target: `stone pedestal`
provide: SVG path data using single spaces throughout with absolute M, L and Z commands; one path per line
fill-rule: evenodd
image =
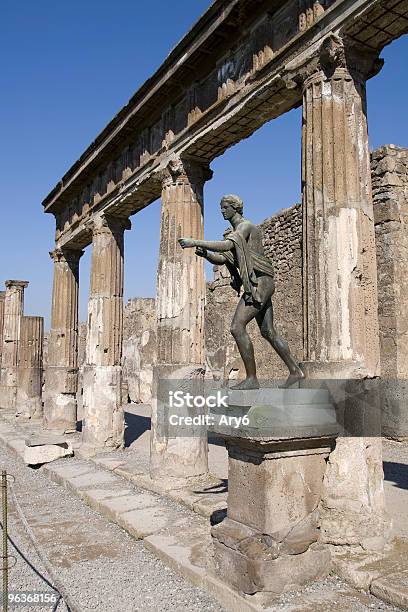
M 121 448 L 124 444 L 124 417 L 121 390 L 122 371 L 121 366 L 123 326 L 123 284 L 124 230 L 131 228 L 129 219 L 103 215 L 96 218 L 91 228 L 92 232 L 92 262 L 90 292 L 88 307 L 88 323 L 86 345 L 86 363 L 83 370 L 83 410 L 84 414 L 82 440 L 84 444 L 97 448 Z
M 78 305 L 79 261 L 84 251 L 64 248 L 49 253 L 54 263 L 54 272 L 50 337 L 48 343 L 48 361 L 45 376 L 44 405 L 44 428 L 64 431 L 76 429 L 77 413 L 76 393 L 77 389 L 78 363 Z
M 327 573 L 330 567 L 330 553 L 319 541 L 319 507 L 322 498 L 327 459 L 333 449 L 338 431 L 334 408 L 327 404 L 327 393 L 314 391 L 315 403 L 312 390 L 287 391 L 272 389 L 249 392 L 229 392 L 229 408 L 224 414 L 224 418 L 247 416 L 250 424 L 237 427 L 228 433 L 216 423 L 213 428 L 225 441 L 229 457 L 228 480 L 228 516 L 212 529 L 215 570 L 216 575 L 236 590 L 248 594 L 260 592 L 277 593 L 301 587 Z M 279 433 L 271 434 L 277 415 L 280 415 Z M 219 423 L 221 411 L 211 413 Z M 293 430 L 293 436 L 285 435 L 285 431 Z
M 6 281 L 6 292 L 4 304 L 3 341 L 1 360 L 0 389 L 0 407 L 15 410 L 17 396 L 18 374 L 18 347 L 20 336 L 20 330 L 21 320 L 24 310 L 24 290 L 28 285 L 28 281 L 12 280 Z
M 157 332 L 158 354 L 158 365 L 155 370 L 153 388 L 157 389 L 160 380 L 167 377 L 171 379 L 186 377 L 187 386 L 192 377 L 203 376 L 204 362 L 204 323 L 205 279 L 203 259 L 195 255 L 194 249 L 182 249 L 178 243 L 179 237 L 204 238 L 203 215 L 203 188 L 205 181 L 213 176 L 209 168 L 192 160 L 173 159 L 162 175 L 162 197 L 160 243 L 156 301 L 158 325 Z M 157 413 L 158 407 L 157 394 L 153 393 L 151 448 L 151 475 L 156 478 L 163 477 L 182 478 L 186 476 L 197 476 L 207 472 L 207 440 L 202 436 L 185 438 L 181 436 L 169 441 L 163 428 L 156 430 L 156 423 L 162 418 Z
M 42 417 L 43 411 L 42 406 L 43 338 L 43 317 L 22 316 L 21 323 L 18 364 L 18 384 L 16 408 L 16 416 L 20 416 L 30 418 L 38 418 Z

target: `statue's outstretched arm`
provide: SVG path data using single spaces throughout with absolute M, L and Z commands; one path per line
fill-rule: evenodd
M 200 247 L 207 250 L 221 253 L 229 251 L 233 249 L 234 244 L 231 240 L 213 241 L 198 240 L 186 238 L 180 238 L 179 243 L 182 248 L 187 248 Z
M 225 264 L 227 260 L 226 260 L 225 256 L 219 253 L 210 253 L 205 249 L 201 247 L 197 247 L 196 250 L 196 255 L 197 255 L 204 258 L 211 263 L 217 265 L 221 265 Z

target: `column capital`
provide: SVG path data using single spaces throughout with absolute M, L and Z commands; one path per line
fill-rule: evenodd
M 315 47 L 313 54 L 300 60 L 294 60 L 288 64 L 282 78 L 289 90 L 298 87 L 304 90 L 315 80 L 326 80 L 346 78 L 362 83 L 378 73 L 384 64 L 384 60 L 378 57 L 378 52 L 371 52 L 364 46 L 346 37 L 342 37 L 336 34 L 330 34 L 322 41 L 320 45 Z
M 125 217 L 118 217 L 108 213 L 104 213 L 94 216 L 93 218 L 86 222 L 85 227 L 93 236 L 106 233 L 112 234 L 125 232 L 123 231 L 131 229 L 131 222 L 129 218 Z
M 172 157 L 168 162 L 165 168 L 162 168 L 158 173 L 159 177 L 162 182 L 163 186 L 172 185 L 176 184 L 178 182 L 187 182 L 191 184 L 203 184 L 212 178 L 213 173 L 209 166 L 208 162 L 204 160 L 190 156 L 180 156 L 178 157 Z
M 29 281 L 17 280 L 6 280 L 5 283 L 6 288 L 8 289 L 12 287 L 18 287 L 23 288 L 23 289 L 27 287 L 29 283 Z
M 4 291 L 0 291 L 0 301 L 4 301 L 5 300 L 6 292 Z
M 84 253 L 83 250 L 67 248 L 66 246 L 62 248 L 57 248 L 49 252 L 49 254 L 54 263 L 60 263 L 77 264 Z

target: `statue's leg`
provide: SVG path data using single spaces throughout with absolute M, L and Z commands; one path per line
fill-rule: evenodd
M 259 309 L 252 305 L 246 304 L 243 298 L 241 298 L 236 309 L 231 325 L 230 331 L 236 342 L 246 370 L 246 379 L 241 383 L 232 387 L 232 389 L 255 389 L 259 388 L 259 383 L 256 376 L 256 369 L 253 344 L 246 330 L 247 324 L 259 314 Z
M 304 374 L 292 355 L 290 351 L 289 346 L 286 340 L 279 336 L 274 326 L 272 301 L 269 297 L 262 310 L 257 314 L 256 319 L 263 337 L 268 341 L 284 362 L 288 368 L 290 373 L 288 378 L 283 387 L 289 387 L 303 378 L 304 378 Z

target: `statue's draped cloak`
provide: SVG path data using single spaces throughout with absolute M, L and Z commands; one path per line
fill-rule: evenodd
M 225 239 L 232 241 L 234 245 L 235 257 L 233 251 L 223 252 L 226 260 L 226 265 L 231 275 L 232 279 L 231 285 L 239 294 L 241 286 L 243 287 L 245 300 L 247 304 L 262 303 L 258 291 L 258 277 L 256 273 L 266 275 L 274 279 L 274 271 L 271 262 L 263 255 L 257 253 L 250 249 L 246 240 L 239 232 L 229 232 Z

